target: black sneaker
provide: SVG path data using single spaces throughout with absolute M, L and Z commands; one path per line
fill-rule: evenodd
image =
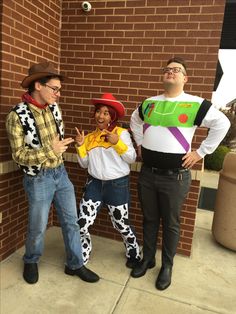
M 37 263 L 25 263 L 24 266 L 23 277 L 26 282 L 30 284 L 33 284 L 37 282 L 38 280 L 38 267 Z

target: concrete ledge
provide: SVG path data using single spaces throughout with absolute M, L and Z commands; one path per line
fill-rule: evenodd
M 196 180 L 201 181 L 203 174 L 203 170 L 191 170 L 191 172 L 192 180 Z
M 12 172 L 19 170 L 18 166 L 16 164 L 13 160 L 9 160 L 11 161 L 1 162 L 0 165 L 0 174 L 4 174 Z M 77 156 L 77 154 L 73 153 L 64 153 L 64 155 L 63 156 L 65 161 L 74 163 L 78 163 Z M 204 171 L 202 170 L 191 170 L 192 180 L 196 180 L 201 181 L 202 177 L 203 177 Z M 130 165 L 130 167 L 131 171 L 138 172 L 140 172 L 142 164 L 142 162 L 134 162 L 134 163 Z
M 218 187 L 219 177 L 219 172 L 206 170 L 202 172 L 201 182 L 201 186 L 210 188 L 215 189 L 219 188 Z
M 8 161 L 2 162 L 0 164 L 0 175 L 13 172 L 19 170 L 18 165 L 17 167 L 16 163 L 12 160 Z
M 137 172 L 140 172 L 142 164 L 142 162 L 134 162 L 133 165 L 132 163 L 130 167 L 131 171 Z
M 69 153 L 67 152 L 63 154 L 64 160 L 68 162 L 78 163 L 77 154 L 73 153 Z

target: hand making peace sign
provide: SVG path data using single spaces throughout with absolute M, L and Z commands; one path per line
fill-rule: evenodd
M 84 131 L 82 131 L 80 132 L 76 126 L 75 129 L 77 133 L 75 140 L 78 146 L 81 146 L 84 142 L 85 137 L 84 135 Z
M 117 131 L 116 129 L 114 133 L 113 133 L 105 129 L 103 131 L 104 136 L 105 136 L 107 141 L 109 142 L 113 145 L 117 144 L 117 143 L 119 140 L 119 134 L 118 136 Z

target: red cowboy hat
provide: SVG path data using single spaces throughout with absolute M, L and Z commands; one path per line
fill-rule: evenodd
M 28 71 L 28 76 L 25 77 L 22 82 L 21 85 L 23 88 L 28 88 L 28 87 L 30 84 L 32 82 L 47 76 L 58 76 L 62 82 L 65 78 L 65 77 L 59 74 L 57 70 L 55 70 L 54 65 L 50 62 L 46 62 L 48 61 L 36 64 L 35 64 L 30 67 Z
M 92 104 L 94 105 L 99 104 L 103 104 L 111 107 L 117 112 L 118 118 L 122 118 L 125 114 L 125 108 L 121 102 L 117 101 L 115 97 L 110 93 L 104 93 L 101 98 L 95 98 L 91 100 Z

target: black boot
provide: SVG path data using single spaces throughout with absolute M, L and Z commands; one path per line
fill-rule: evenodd
M 158 275 L 156 282 L 156 288 L 159 290 L 164 290 L 170 286 L 171 282 L 172 271 L 172 267 L 170 266 L 162 266 Z
M 145 275 L 146 271 L 151 268 L 155 267 L 156 263 L 155 258 L 151 260 L 144 260 L 144 259 L 140 262 L 139 263 L 131 272 L 131 276 L 135 278 L 141 277 L 141 276 Z
M 131 269 L 135 268 L 139 263 L 140 262 L 140 258 L 135 258 L 129 257 L 131 258 L 127 258 L 126 264 L 126 268 L 127 267 Z
M 30 284 L 33 284 L 37 282 L 38 280 L 38 268 L 37 263 L 25 263 L 24 266 L 23 277 L 26 282 Z
M 77 276 L 84 281 L 92 283 L 95 282 L 99 281 L 99 279 L 100 279 L 98 275 L 84 266 L 81 267 L 81 268 L 73 270 L 71 269 L 67 266 L 65 266 L 65 273 L 68 275 L 74 276 L 75 275 Z

